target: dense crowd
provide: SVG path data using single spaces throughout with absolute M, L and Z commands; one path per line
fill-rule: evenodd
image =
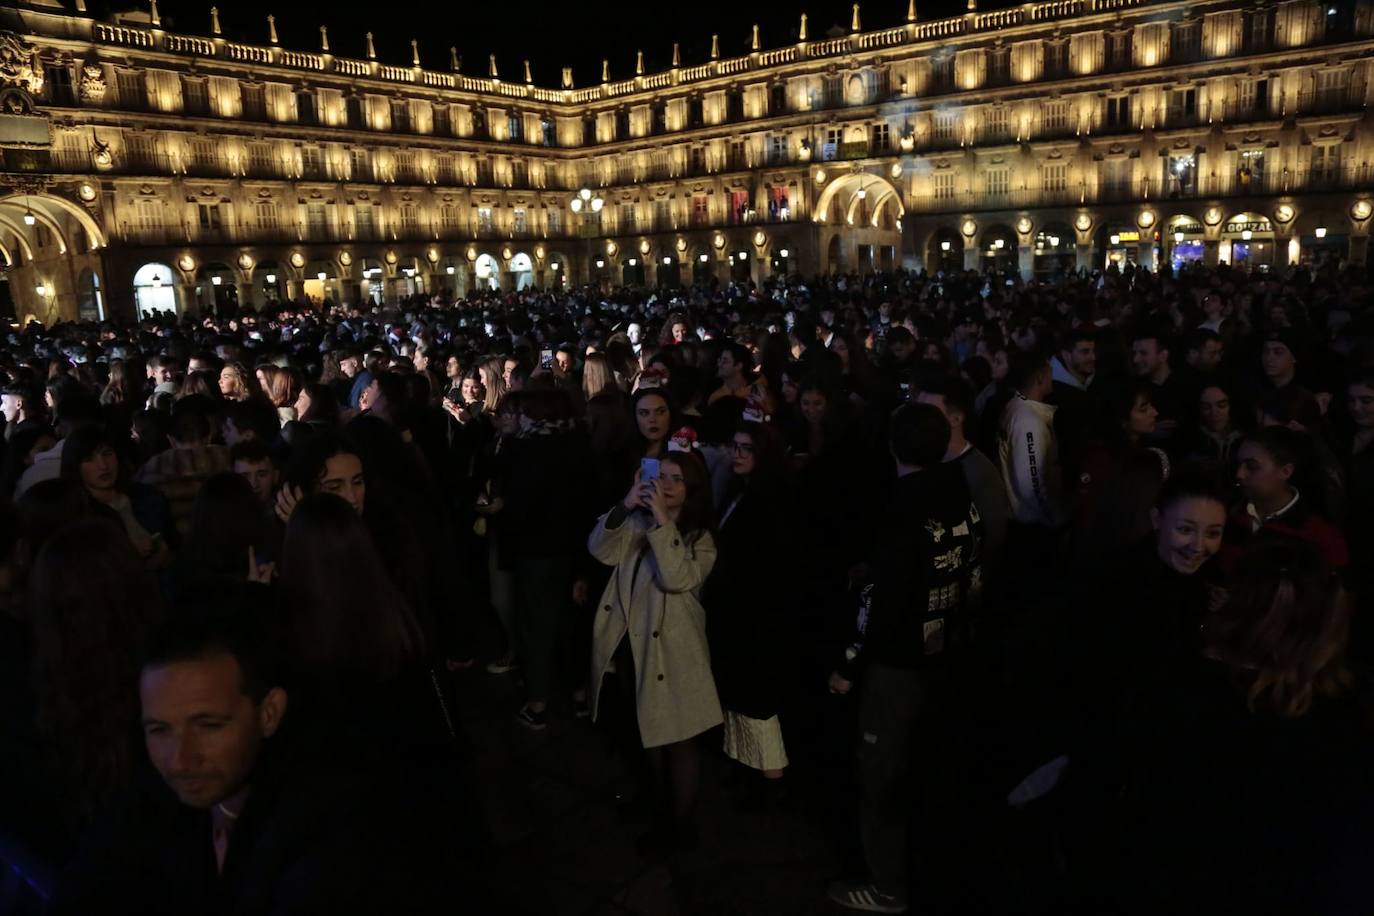
M 524 697 L 511 728 L 582 719 L 621 746 L 649 824 L 643 854 L 674 856 L 698 843 L 694 812 L 704 754 L 736 761 L 739 805 L 766 813 L 847 767 L 866 873 L 830 885 L 829 897 L 850 909 L 900 913 L 940 874 L 978 875 L 994 846 L 1035 876 L 1037 906 L 1109 912 L 1350 913 L 1374 901 L 1374 761 L 1364 675 L 1374 571 L 1374 278 L 1360 269 L 1250 273 L 1224 267 L 1067 273 L 1036 281 L 976 272 L 790 278 L 696 289 L 485 292 L 456 302 L 443 293 L 384 308 L 301 303 L 227 315 L 14 328 L 0 349 L 4 420 L 0 523 L 0 854 L 57 913 L 430 912 L 472 899 L 484 851 L 482 790 L 467 781 L 463 678 L 518 677 Z

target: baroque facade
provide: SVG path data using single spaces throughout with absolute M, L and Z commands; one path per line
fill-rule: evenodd
M 363 58 L 334 55 L 324 28 L 315 53 L 281 48 L 270 16 L 260 45 L 226 41 L 212 8 L 207 38 L 163 30 L 156 10 L 100 22 L 55 0 L 33 0 L 0 12 L 0 255 L 15 316 L 50 321 L 311 298 L 390 301 L 409 292 L 591 282 L 652 284 L 765 276 L 777 271 L 1000 267 L 1029 275 L 1108 263 L 1227 262 L 1263 269 L 1319 258 L 1364 261 L 1371 222 L 1374 137 L 1367 116 L 1374 42 L 1374 0 L 1054 0 L 924 22 L 911 2 L 904 26 L 864 32 L 856 4 L 850 31 L 810 37 L 804 15 L 794 45 L 751 53 L 692 65 L 646 74 L 641 61 L 633 78 L 576 88 L 567 69 L 558 90 L 534 86 L 528 62 L 513 81 L 490 59 L 485 77 L 425 68 L 414 50 L 409 67 L 378 62 L 368 34 Z

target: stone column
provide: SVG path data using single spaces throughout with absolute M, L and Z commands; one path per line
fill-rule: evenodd
M 1031 245 L 1027 244 L 1022 244 L 1018 246 L 1018 268 L 1023 279 L 1029 281 L 1033 279 L 1034 275 L 1034 253 Z
M 966 240 L 963 252 L 964 270 L 979 270 L 981 251 L 977 245 Z

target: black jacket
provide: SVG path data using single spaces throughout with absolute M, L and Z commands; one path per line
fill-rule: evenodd
M 136 787 L 113 813 L 92 832 L 77 859 L 62 880 L 51 912 L 58 914 L 216 914 L 431 913 L 441 897 L 436 878 L 443 870 L 394 802 L 392 785 L 383 780 L 364 749 L 329 738 L 320 729 L 298 730 L 288 726 L 267 742 L 253 774 L 249 797 L 231 833 L 222 873 L 217 870 L 211 839 L 211 813 L 183 806 L 160 781 L 148 780 Z
M 857 637 L 847 650 L 841 672 L 848 676 L 863 664 L 873 662 L 912 669 L 965 652 L 976 639 L 981 595 L 981 564 L 982 524 L 959 466 L 942 463 L 899 479 L 887 504 L 885 515 L 879 525 L 857 629 Z
M 785 676 L 783 657 L 788 640 L 786 610 L 789 605 L 788 577 L 777 575 L 788 566 L 784 551 L 787 530 L 786 501 L 781 495 L 746 487 L 716 534 L 717 558 L 703 595 L 712 663 L 722 707 L 759 720 L 778 715 Z

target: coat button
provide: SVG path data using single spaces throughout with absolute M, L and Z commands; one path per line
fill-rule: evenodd
M 608 604 L 604 606 L 604 611 L 608 612 L 612 611 L 612 606 Z
M 675 547 L 680 545 L 680 540 L 678 539 L 674 539 L 672 543 Z
M 664 675 L 660 674 L 656 677 L 658 681 L 663 681 L 664 679 Z
M 652 637 L 654 638 L 658 638 L 659 636 L 659 632 L 657 631 L 653 631 L 652 633 Z

